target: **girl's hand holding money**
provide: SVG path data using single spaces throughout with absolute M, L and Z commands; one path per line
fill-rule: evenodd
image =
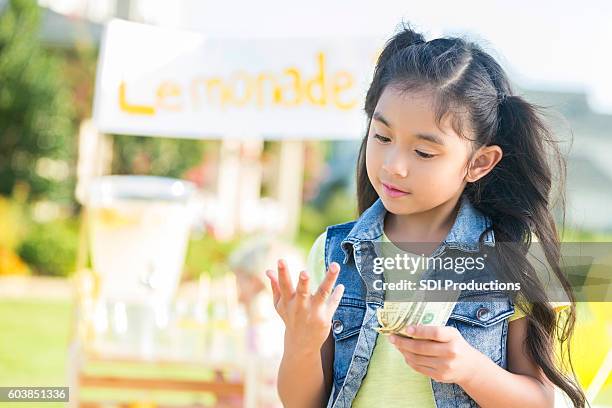
M 285 261 L 281 259 L 278 263 L 278 273 L 275 277 L 273 270 L 267 270 L 266 275 L 270 278 L 273 294 L 273 298 L 275 309 L 285 323 L 285 350 L 294 353 L 304 354 L 320 352 L 321 347 L 330 333 L 332 317 L 339 304 L 344 291 L 344 286 L 340 284 L 334 290 L 334 285 L 341 267 L 335 262 L 331 264 L 323 281 L 315 293 L 311 294 L 309 287 L 310 278 L 305 270 L 301 272 L 295 290 Z
M 405 360 L 414 370 L 430 377 L 438 382 L 462 384 L 470 380 L 474 372 L 473 368 L 483 354 L 474 348 L 464 339 L 456 328 L 448 326 L 413 325 L 408 327 L 406 333 L 414 338 L 391 335 L 388 340 L 403 354 Z

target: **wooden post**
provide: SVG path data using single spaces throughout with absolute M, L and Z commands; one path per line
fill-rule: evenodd
M 240 173 L 239 178 L 236 183 L 239 187 L 239 208 L 238 231 L 248 233 L 253 232 L 256 228 L 259 220 L 255 219 L 251 206 L 259 204 L 261 194 L 262 174 L 261 156 L 263 149 L 263 139 L 258 137 L 254 137 L 242 141 L 240 152 Z
M 217 184 L 217 195 L 219 202 L 220 215 L 218 235 L 222 239 L 227 239 L 241 232 L 252 232 L 255 226 L 253 219 L 253 213 L 250 206 L 257 205 L 260 198 L 262 171 L 260 159 L 263 148 L 263 139 L 256 137 L 245 139 L 223 139 L 221 143 Z
M 304 141 L 296 139 L 294 140 L 284 140 L 280 142 L 280 146 L 276 185 L 275 188 L 275 196 L 281 205 L 285 209 L 287 216 L 287 223 L 281 235 L 289 240 L 293 240 L 298 232 L 302 198 L 303 177 L 304 165 Z
M 220 239 L 228 239 L 234 235 L 238 227 L 239 205 L 239 184 L 238 182 L 240 174 L 240 151 L 241 141 L 233 139 L 223 139 L 221 142 L 219 158 L 219 165 L 217 181 L 217 192 L 219 215 L 217 234 Z
M 77 171 L 77 182 L 75 194 L 77 199 L 81 204 L 85 204 L 87 190 L 92 179 L 109 173 L 111 168 L 112 160 L 112 150 L 113 142 L 111 137 L 100 133 L 90 119 L 82 121 L 79 129 L 78 144 Z

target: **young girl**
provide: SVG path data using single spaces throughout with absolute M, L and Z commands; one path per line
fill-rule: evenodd
M 327 228 L 311 249 L 309 273 L 303 270 L 294 289 L 284 260 L 278 260 L 278 273 L 266 272 L 271 281 L 275 307 L 285 324 L 284 351 L 277 388 L 286 407 L 368 407 L 376 405 L 399 407 L 553 407 L 555 386 L 565 393 L 576 408 L 585 406 L 585 396 L 572 372 L 570 376 L 555 360 L 557 339 L 567 350 L 575 319 L 574 297 L 559 267 L 559 238 L 549 206 L 554 173 L 549 160 L 553 158 L 565 168 L 550 134 L 534 106 L 512 92 L 508 77 L 495 60 L 476 45 L 458 38 L 425 39 L 406 26 L 387 43 L 378 60 L 364 106 L 370 123 L 360 149 L 357 170 L 359 219 Z M 484 249 L 509 281 L 520 283 L 520 302 L 504 291 L 493 291 L 485 298 L 462 292 L 445 326 L 408 325 L 404 336 L 379 336 L 377 310 L 382 307 L 389 292 L 374 283 L 381 278 L 374 270 L 375 242 L 397 243 L 412 253 L 424 252 L 418 243 L 435 243 L 424 251 L 432 258 L 448 253 L 472 254 Z M 538 240 L 555 275 L 570 301 L 564 304 L 550 301 L 528 256 L 532 237 Z M 315 293 L 310 293 L 309 282 L 321 270 L 325 274 Z M 486 267 L 482 276 L 492 276 L 493 267 Z M 566 317 L 563 321 L 556 312 L 563 308 Z

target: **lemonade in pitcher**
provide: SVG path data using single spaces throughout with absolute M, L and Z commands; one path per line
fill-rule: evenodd
M 195 190 L 194 186 L 190 183 L 175 179 L 147 176 L 106 176 L 98 179 L 92 184 L 88 201 L 89 213 L 89 234 L 93 269 L 98 278 L 98 296 L 94 322 L 97 334 L 96 347 L 107 351 L 152 356 L 160 345 L 159 340 L 172 316 L 172 301 L 179 283 L 187 247 L 192 218 L 190 200 Z
M 173 296 L 179 281 L 188 242 L 190 224 L 192 218 L 189 209 L 189 198 L 193 192 L 193 186 L 181 180 L 144 176 L 109 176 L 100 178 L 92 187 L 90 198 L 90 237 L 93 268 L 101 278 L 101 297 L 111 300 L 123 300 L 131 302 L 149 302 L 154 297 L 156 301 L 167 302 Z

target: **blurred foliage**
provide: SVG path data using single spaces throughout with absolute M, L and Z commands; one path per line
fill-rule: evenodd
M 75 121 L 75 123 L 79 123 L 84 120 L 92 117 L 92 112 L 95 84 L 95 79 L 98 53 L 98 49 L 90 42 L 85 41 L 77 43 L 75 48 L 67 48 L 49 49 L 50 53 L 61 60 L 63 76 L 70 90 Z
M 76 265 L 76 258 L 78 246 L 78 221 L 72 220 L 58 220 L 44 223 L 35 223 L 30 227 L 27 235 L 18 248 L 18 253 L 22 259 L 28 263 L 34 270 L 38 274 L 52 276 L 68 276 L 73 273 Z
M 17 247 L 26 234 L 27 222 L 24 206 L 15 199 L 10 199 L 0 196 L 0 247 L 13 250 Z
M 560 232 L 561 236 L 563 242 L 612 242 L 612 232 L 603 232 L 591 231 L 576 229 L 569 227 L 567 227 Z
M 200 140 L 131 136 L 113 136 L 113 153 L 112 174 L 144 174 L 149 175 L 182 178 L 186 171 L 200 163 L 204 154 L 211 145 Z
M 302 208 L 299 232 L 296 243 L 300 247 L 308 251 L 318 236 L 325 231 L 327 226 L 350 221 L 357 218 L 357 207 L 355 198 L 352 192 L 344 189 L 338 189 L 333 192 L 324 204 L 322 209 L 317 209 L 313 203 L 305 203 Z
M 10 195 L 17 181 L 24 181 L 29 189 L 29 201 L 44 197 L 58 202 L 71 203 L 74 184 L 74 177 L 69 164 L 74 162 L 75 149 L 74 138 L 75 127 L 73 122 L 74 114 L 71 92 L 62 70 L 63 65 L 60 59 L 41 47 L 39 38 L 40 12 L 35 0 L 10 0 L 0 16 L 0 195 Z
M 202 273 L 211 277 L 217 277 L 229 272 L 227 261 L 231 252 L 235 249 L 241 240 L 240 238 L 236 238 L 229 241 L 224 242 L 217 240 L 212 234 L 204 234 L 198 235 L 192 234 L 189 244 L 185 262 L 183 280 L 188 280 L 198 278 Z

